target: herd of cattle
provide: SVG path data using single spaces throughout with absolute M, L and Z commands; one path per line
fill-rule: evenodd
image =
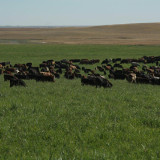
M 145 56 L 138 59 L 123 59 L 119 58 L 111 59 L 105 59 L 101 63 L 99 59 L 87 60 L 89 59 L 72 59 L 68 60 L 64 59 L 59 61 L 50 60 L 44 61 L 37 67 L 32 67 L 32 63 L 11 65 L 10 62 L 0 62 L 0 74 L 4 76 L 4 81 L 10 81 L 10 87 L 15 86 L 26 86 L 25 80 L 30 80 L 35 79 L 33 80 L 40 81 L 44 82 L 46 81 L 51 82 L 55 82 L 55 78 L 59 78 L 63 76 L 68 79 L 80 78 L 82 85 L 92 85 L 98 87 L 112 87 L 112 83 L 106 79 L 106 77 L 114 79 L 119 79 L 124 80 L 125 78 L 128 82 L 135 83 L 143 83 L 156 85 L 160 85 L 160 67 L 159 63 L 160 59 L 160 56 Z M 94 69 L 89 69 L 92 64 Z M 97 66 L 94 64 L 100 64 Z

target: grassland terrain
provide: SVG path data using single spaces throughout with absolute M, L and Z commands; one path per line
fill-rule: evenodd
M 144 45 L 159 45 L 160 43 L 160 23 L 143 23 L 141 24 L 135 24 L 113 25 L 104 26 L 86 27 L 75 27 L 53 28 L 0 28 L 0 43 L 13 43 L 17 44 L 22 43 L 38 43 L 71 44 L 114 44 L 137 45 L 137 44 Z
M 55 83 L 49 82 L 37 82 L 34 80 L 25 80 L 27 87 L 9 87 L 9 82 L 4 82 L 3 75 L 0 75 L 0 159 L 75 159 L 110 159 L 108 160 L 131 159 L 156 160 L 160 159 L 160 93 L 159 95 L 160 86 L 143 84 L 133 84 L 129 83 L 125 80 L 110 80 L 113 84 L 113 88 L 98 88 L 91 86 L 81 86 L 80 79 L 68 80 L 61 76 Z M 44 60 L 52 59 L 57 60 L 75 58 L 79 58 L 98 59 L 103 60 L 107 58 L 139 58 L 145 55 L 149 56 L 153 55 L 157 57 L 160 53 L 160 46 L 132 46 L 128 45 L 124 46 L 120 45 L 61 45 L 55 44 L 50 45 L 46 44 L 4 45 L 0 44 L 0 61 L 10 61 L 11 64 L 32 62 L 35 67 Z M 86 68 L 94 68 L 94 65 L 86 65 Z

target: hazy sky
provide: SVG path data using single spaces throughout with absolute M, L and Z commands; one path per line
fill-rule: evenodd
M 65 26 L 72 25 L 102 25 L 115 24 L 132 23 L 155 22 L 160 22 L 160 0 L 0 0 L 0 26 L 7 25 L 34 25 L 32 26 L 41 25 L 47 25 L 58 26 L 67 25 Z

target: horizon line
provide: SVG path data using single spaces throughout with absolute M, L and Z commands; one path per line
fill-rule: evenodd
M 40 28 L 58 28 L 73 27 L 87 27 L 102 26 L 106 26 L 119 25 L 123 25 L 138 24 L 160 24 L 160 22 L 142 22 L 138 23 L 125 23 L 113 24 L 109 24 L 95 25 L 0 25 L 0 28 L 33 28 L 31 27 L 35 28 L 37 27 Z

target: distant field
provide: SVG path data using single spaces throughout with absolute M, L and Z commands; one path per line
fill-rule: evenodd
M 156 160 L 160 159 L 160 93 L 159 95 L 160 86 L 133 84 L 128 83 L 126 80 L 109 80 L 113 83 L 113 87 L 109 89 L 97 88 L 90 86 L 81 86 L 80 79 L 70 80 L 66 80 L 63 76 L 54 83 L 37 83 L 33 80 L 25 81 L 28 86 L 27 88 L 19 87 L 9 88 L 9 82 L 3 82 L 3 76 L 0 74 L 0 159 L 108 159 L 112 160 L 123 159 L 129 160 L 130 159 L 152 159 Z M 53 59 L 55 60 L 75 58 L 98 58 L 102 60 L 106 58 L 113 58 L 117 57 L 126 58 L 136 58 L 153 55 L 158 56 L 160 52 L 160 46 L 146 46 L 90 45 L 0 45 L 0 61 L 11 61 L 11 64 L 32 62 L 36 66 L 44 60 Z M 87 68 L 94 68 L 95 66 L 86 65 Z
M 106 26 L 84 27 L 77 27 L 55 28 L 11 28 L 0 28 L 0 43 L 22 44 L 25 43 L 38 43 L 71 44 L 112 44 L 139 45 L 160 45 L 160 23 L 150 23 L 146 24 L 136 24 L 114 25 Z

